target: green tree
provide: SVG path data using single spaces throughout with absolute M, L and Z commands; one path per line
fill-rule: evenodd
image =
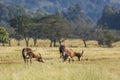
M 31 31 L 30 29 L 31 33 L 31 37 L 33 38 L 34 42 L 34 46 L 36 46 L 38 38 L 39 39 L 44 39 L 45 37 L 45 35 L 43 31 L 44 31 L 43 26 L 43 25 L 39 23 L 35 23 L 35 22 L 30 25 L 31 27 Z
M 99 31 L 98 30 L 100 37 L 99 35 L 98 42 L 100 44 L 108 46 L 106 47 L 111 47 L 113 42 L 115 42 L 119 40 L 120 35 L 118 34 L 120 30 L 120 26 L 119 28 L 120 22 L 119 24 L 120 20 L 120 10 L 110 5 L 106 5 L 103 10 L 102 16 L 101 17 L 98 21 L 97 24 L 98 28 L 101 28 L 103 30 L 98 29 Z
M 53 46 L 51 45 L 56 46 L 56 44 L 59 40 L 59 42 L 63 41 L 63 38 L 67 38 L 65 37 L 68 36 L 69 32 L 70 34 L 71 28 L 68 21 L 66 20 L 62 17 L 55 15 L 48 15 L 50 16 L 42 17 L 39 21 L 38 19 L 39 23 L 41 23 L 43 26 L 43 33 L 44 33 L 46 38 L 50 40 L 50 47 L 51 47 Z
M 75 4 L 77 5 L 71 6 L 69 7 L 67 12 L 63 13 L 64 17 L 66 17 L 66 19 L 67 19 L 71 22 L 76 26 L 74 30 L 74 33 L 73 34 L 79 38 L 81 38 L 83 41 L 85 47 L 87 47 L 86 41 L 90 39 L 91 33 L 90 34 L 91 31 L 94 27 L 94 23 L 89 19 L 87 15 L 86 16 L 83 10 L 82 10 L 79 4 Z
M 119 31 L 106 29 L 99 28 L 98 27 L 94 33 L 95 35 L 94 34 L 94 39 L 98 41 L 98 46 L 99 44 L 102 48 L 102 46 L 105 47 L 112 47 L 112 43 L 115 42 L 116 42 L 120 40 Z
M 8 43 L 10 47 L 11 45 L 11 39 L 13 39 L 15 34 L 14 28 L 10 27 L 5 27 L 9 34 L 9 42 Z
M 25 9 L 19 6 L 13 6 L 7 5 L 3 3 L 0 3 L 0 25 L 7 26 L 8 26 L 9 23 L 8 22 L 9 20 L 17 16 L 24 15 L 26 15 Z
M 13 37 L 17 40 L 17 46 L 20 46 L 20 42 L 23 38 L 23 36 L 16 33 L 16 35 L 15 33 Z
M 120 10 L 112 6 L 108 5 L 106 5 L 103 10 L 103 12 L 101 17 L 98 21 L 98 23 L 97 21 L 98 26 L 109 29 L 113 29 L 120 30 L 119 24 L 120 26 Z
M 26 46 L 29 46 L 29 41 L 31 37 L 31 27 L 30 26 L 32 22 L 30 17 L 24 16 L 18 16 L 14 18 L 15 19 L 10 20 L 10 24 L 12 28 L 13 27 L 17 33 L 17 34 L 22 35 L 26 43 Z
M 0 28 L 0 44 L 1 42 L 4 47 L 6 42 L 7 43 L 9 39 L 9 33 L 7 32 L 5 28 L 1 27 Z

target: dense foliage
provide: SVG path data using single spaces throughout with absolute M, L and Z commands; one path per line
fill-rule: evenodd
M 106 5 L 107 4 L 111 3 L 112 0 L 73 0 L 68 0 L 70 1 L 64 0 L 45 0 L 47 1 L 41 0 L 15 0 L 13 2 L 6 0 L 2 1 L 0 1 L 0 24 L 1 26 L 5 26 L 8 30 L 9 34 L 9 46 L 10 44 L 10 39 L 12 38 L 16 38 L 14 39 L 18 40 L 18 45 L 20 45 L 20 39 L 24 39 L 26 43 L 26 46 L 29 46 L 29 40 L 32 38 L 34 41 L 34 46 L 36 46 L 38 38 L 39 39 L 49 39 L 50 41 L 50 46 L 57 46 L 56 42 L 60 44 L 68 38 L 78 38 L 82 39 L 85 46 L 86 48 L 87 46 L 86 41 L 89 40 L 96 40 L 100 46 L 104 46 L 111 47 L 113 42 L 119 41 L 120 39 L 120 26 L 119 28 L 120 22 L 120 12 L 119 8 L 115 8 L 118 6 L 113 7 L 112 5 L 120 3 L 112 2 L 114 4 L 110 5 Z M 96 26 L 96 21 L 99 17 L 99 21 L 98 19 L 97 24 Z M 101 15 L 102 8 L 104 8 L 102 13 Z M 56 4 L 58 5 L 53 5 Z
M 33 11 L 37 11 L 35 10 L 41 9 L 45 11 L 46 12 L 50 13 L 54 13 L 58 11 L 63 11 L 63 10 L 65 11 L 68 7 L 77 3 L 81 5 L 82 8 L 85 12 L 92 20 L 97 21 L 98 18 L 100 18 L 102 11 L 105 5 L 108 4 L 115 5 L 113 6 L 118 7 L 120 8 L 119 0 L 118 1 L 116 0 L 0 0 L 0 2 L 6 3 L 10 5 L 19 5 L 27 9 Z
M 25 15 L 25 11 L 22 7 L 18 6 L 9 6 L 2 3 L 0 3 L 0 25 L 4 26 L 8 26 L 8 21 L 16 16 L 21 15 Z
M 1 27 L 0 28 L 0 43 L 2 43 L 4 47 L 4 44 L 8 42 L 9 36 L 9 35 L 5 28 Z
M 111 29 L 113 29 L 120 30 L 120 10 L 112 6 L 107 5 L 107 7 L 106 5 L 103 11 L 102 16 L 98 22 L 98 25 L 100 25 L 100 27 Z

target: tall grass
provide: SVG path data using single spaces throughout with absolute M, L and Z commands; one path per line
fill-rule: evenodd
M 109 68 L 109 66 L 102 66 L 95 64 L 85 64 L 81 63 L 77 64 L 71 63 L 46 63 L 44 64 L 40 63 L 35 63 L 30 65 L 18 64 L 8 64 L 0 65 L 1 66 L 0 69 L 0 79 L 3 80 L 119 80 L 119 78 L 120 78 L 118 74 L 110 71 Z M 115 67 L 114 65 L 113 68 Z
M 114 43 L 114 45 L 117 44 L 117 46 L 113 48 L 104 48 L 96 47 L 96 42 L 92 41 L 86 42 L 90 45 L 89 48 L 85 48 L 79 43 L 77 43 L 81 40 L 69 40 L 64 43 L 65 44 L 72 48 L 74 51 L 81 52 L 81 50 L 84 50 L 85 53 L 83 55 L 80 62 L 75 57 L 75 62 L 70 62 L 70 63 L 67 61 L 63 63 L 62 59 L 59 58 L 59 54 L 58 47 L 53 48 L 47 47 L 48 46 L 41 41 L 39 43 L 41 42 L 41 46 L 43 47 L 31 47 L 35 53 L 40 52 L 45 60 L 47 62 L 43 63 L 40 63 L 34 60 L 32 64 L 25 65 L 22 58 L 21 53 L 21 51 L 24 46 L 23 43 L 21 46 L 5 47 L 0 47 L 0 80 L 119 80 L 120 78 L 120 48 L 118 45 L 118 43 Z M 45 42 L 49 44 L 49 41 L 45 41 Z M 92 44 L 93 42 L 93 46 Z M 94 47 L 95 45 L 95 49 Z

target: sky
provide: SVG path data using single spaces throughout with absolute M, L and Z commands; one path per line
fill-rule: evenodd
M 111 2 L 116 3 L 120 3 L 120 0 L 111 0 Z

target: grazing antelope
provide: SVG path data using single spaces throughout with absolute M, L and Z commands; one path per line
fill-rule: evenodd
M 30 59 L 30 65 L 32 62 L 32 58 L 34 58 L 38 61 L 40 62 L 44 62 L 44 59 L 43 61 L 42 57 L 40 53 L 37 54 L 33 53 L 32 49 L 28 48 L 23 48 L 22 50 L 22 54 L 24 61 L 24 62 L 28 64 L 28 59 Z
M 80 59 L 84 52 L 83 49 L 81 53 L 79 52 L 74 52 L 73 50 L 66 47 L 65 46 L 64 52 L 65 50 L 65 53 L 63 61 L 64 61 L 68 60 L 66 59 L 69 58 L 69 63 L 70 61 L 70 57 L 72 60 L 73 61 L 74 61 L 73 57 L 75 56 L 78 57 L 78 61 L 80 61 Z

